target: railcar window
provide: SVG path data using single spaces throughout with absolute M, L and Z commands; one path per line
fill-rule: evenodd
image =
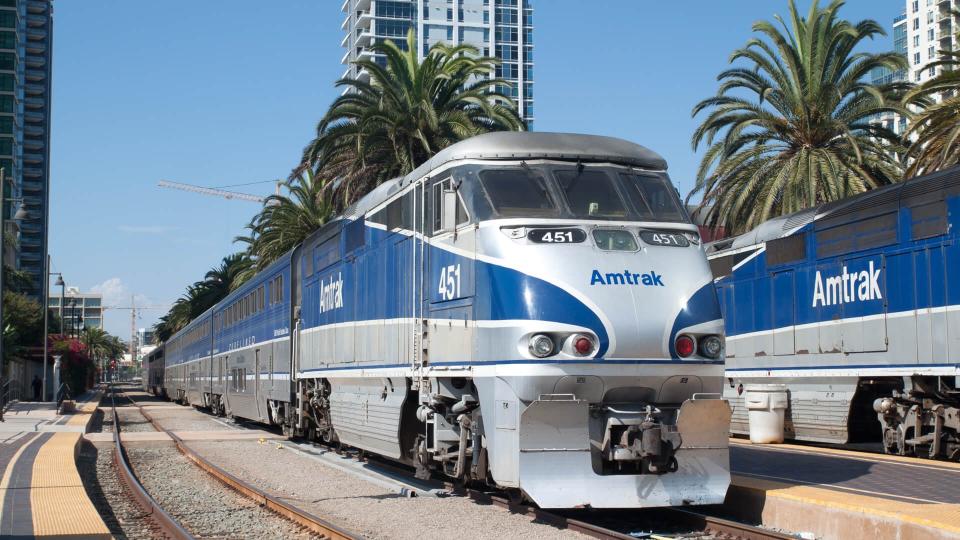
M 617 192 L 612 179 L 606 172 L 597 170 L 562 170 L 555 173 L 561 189 L 572 212 L 578 218 L 624 218 L 627 214 L 626 208 L 621 198 Z
M 450 178 L 442 181 L 436 182 L 433 187 L 432 204 L 433 230 L 435 232 L 439 231 L 442 227 L 443 203 L 443 191 L 452 189 L 452 183 Z M 457 227 L 468 222 L 469 218 L 459 193 L 457 194 L 456 223 Z
M 595 229 L 592 234 L 597 246 L 602 250 L 613 251 L 638 251 L 638 245 L 632 233 L 628 231 L 619 229 Z
M 502 216 L 543 217 L 554 216 L 558 214 L 557 206 L 548 192 L 544 180 L 533 173 L 523 169 L 493 169 L 483 171 L 479 174 L 481 183 L 497 213 Z
M 643 220 L 682 222 L 689 222 L 689 218 L 683 210 L 678 197 L 673 188 L 664 177 L 629 173 L 621 173 L 620 177 L 625 186 L 626 193 Z

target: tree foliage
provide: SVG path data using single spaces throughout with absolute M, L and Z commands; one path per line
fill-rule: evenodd
M 329 178 L 336 178 L 337 210 L 342 209 L 383 181 L 409 173 L 440 150 L 460 140 L 491 131 L 522 130 L 524 126 L 513 102 L 503 91 L 511 83 L 491 76 L 498 62 L 495 58 L 481 56 L 475 47 L 468 45 L 451 46 L 441 43 L 432 45 L 422 62 L 418 60 L 416 41 L 411 29 L 404 48 L 389 40 L 377 43 L 370 49 L 385 58 L 385 67 L 366 57 L 353 63 L 369 74 L 369 81 L 342 79 L 336 84 L 348 91 L 335 100 L 317 126 L 316 136 L 304 150 L 301 168 L 311 168 Z
M 744 62 L 719 74 L 718 94 L 695 105 L 692 115 L 704 117 L 691 139 L 694 150 L 706 146 L 691 196 L 702 192 L 707 225 L 724 226 L 731 233 L 743 232 L 772 217 L 852 195 L 899 180 L 903 172 L 896 155 L 904 151 L 899 136 L 872 119 L 883 111 L 906 113 L 900 101 L 910 84 L 896 83 L 878 86 L 865 82 L 873 68 L 906 68 L 905 58 L 892 52 L 875 54 L 857 51 L 863 41 L 885 33 L 880 25 L 871 20 L 852 23 L 837 17 L 844 1 L 834 0 L 824 9 L 814 0 L 804 18 L 790 0 L 788 21 L 775 17 L 776 23 L 765 21 L 754 23 L 753 30 L 758 34 L 730 56 L 730 63 Z

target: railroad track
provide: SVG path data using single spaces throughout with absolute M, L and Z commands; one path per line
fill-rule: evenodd
M 685 508 L 657 508 L 645 512 L 633 510 L 612 511 L 606 510 L 579 510 L 556 512 L 541 509 L 514 501 L 502 495 L 468 488 L 448 482 L 440 482 L 448 491 L 465 495 L 481 504 L 491 504 L 514 513 L 530 516 L 559 528 L 569 529 L 593 538 L 617 540 L 635 540 L 639 537 L 628 533 L 642 531 L 651 531 L 646 538 L 707 538 L 749 540 L 796 540 L 796 536 L 712 516 Z M 278 500 L 261 490 L 243 482 L 195 453 L 174 434 L 165 429 L 129 396 L 125 396 L 155 428 L 171 437 L 182 454 L 225 484 L 269 508 L 296 521 L 304 516 L 308 519 L 319 519 Z M 347 453 L 379 469 L 412 475 L 411 469 L 372 457 L 361 457 L 361 452 Z M 653 533 L 653 529 L 661 531 L 680 531 L 660 534 Z M 331 538 L 354 538 L 350 536 L 331 536 Z M 292 510 L 291 515 L 284 513 Z
M 235 492 L 300 527 L 328 540 L 358 540 L 363 537 L 347 531 L 321 518 L 278 499 L 216 466 L 194 452 L 175 434 L 161 426 L 132 399 L 123 394 L 139 411 L 155 429 L 171 438 L 179 452 L 205 472 Z M 164 536 L 177 540 L 193 539 L 195 537 L 153 498 L 134 473 L 121 437 L 121 423 L 117 412 L 116 397 L 117 388 L 111 387 L 111 409 L 114 425 L 114 456 L 119 474 L 140 506 L 153 520 Z

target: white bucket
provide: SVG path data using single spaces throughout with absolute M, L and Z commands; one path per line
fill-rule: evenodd
M 757 444 L 782 443 L 784 439 L 784 414 L 789 402 L 786 385 L 780 384 L 753 384 L 745 386 L 744 399 L 748 413 L 750 441 Z

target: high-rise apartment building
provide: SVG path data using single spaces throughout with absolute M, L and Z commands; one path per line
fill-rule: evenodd
M 908 47 L 907 16 L 905 12 L 893 20 L 893 35 L 894 51 L 907 59 L 909 51 Z M 907 80 L 908 74 L 908 69 L 901 69 L 894 71 L 887 68 L 877 68 L 871 74 L 872 82 L 876 85 L 889 84 L 895 82 L 902 82 Z M 906 129 L 906 119 L 899 114 L 891 113 L 883 113 L 878 116 L 877 120 L 898 134 L 902 134 Z
M 52 0 L 0 0 L 0 165 L 4 172 L 2 215 L 7 231 L 20 234 L 14 254 L 15 260 L 5 260 L 6 264 L 18 267 L 30 275 L 29 295 L 40 301 L 46 292 L 46 264 L 49 192 L 49 169 L 52 27 Z M 12 220 L 22 202 L 28 216 L 16 223 Z
M 501 62 L 496 71 L 496 76 L 511 82 L 511 87 L 502 89 L 503 93 L 512 96 L 529 130 L 533 127 L 534 116 L 533 101 L 533 10 L 531 0 L 344 0 L 341 9 L 347 15 L 341 27 L 346 33 L 340 45 L 346 49 L 341 62 L 347 66 L 343 78 L 367 79 L 369 75 L 351 63 L 359 58 L 371 58 L 383 64 L 384 59 L 370 50 L 370 45 L 390 39 L 402 48 L 406 48 L 405 37 L 411 28 L 415 31 L 418 56 L 421 60 L 433 44 L 443 42 L 454 44 L 469 44 L 477 47 L 482 54 L 498 58 Z
M 956 34 L 958 30 L 958 17 L 951 12 L 960 8 L 960 0 L 906 0 L 906 21 L 907 57 L 909 61 L 908 80 L 916 84 L 922 83 L 936 76 L 944 68 L 929 65 L 942 57 L 941 51 L 954 51 L 957 47 Z

